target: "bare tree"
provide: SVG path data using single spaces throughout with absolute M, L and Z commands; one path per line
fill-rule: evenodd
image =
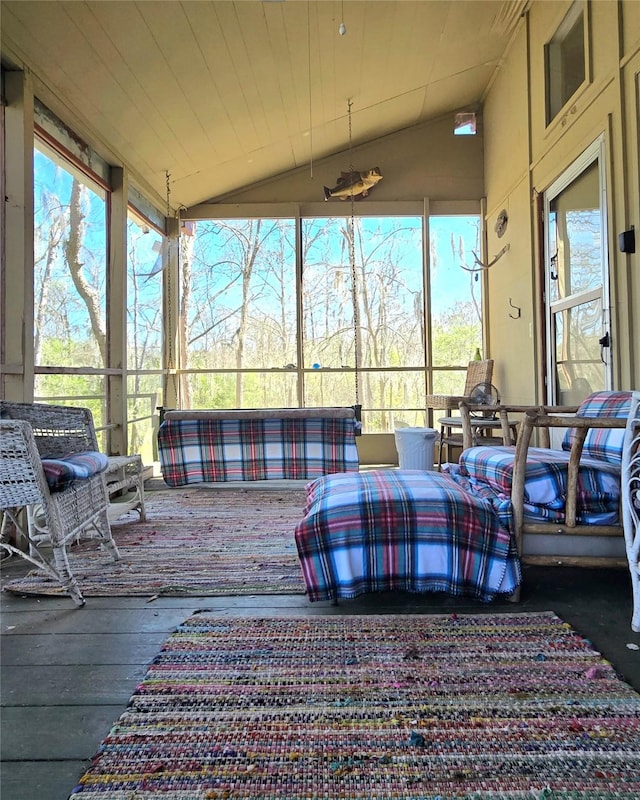
M 82 247 L 84 242 L 85 228 L 84 222 L 85 216 L 82 206 L 82 196 L 84 188 L 80 182 L 73 178 L 69 208 L 69 220 L 68 237 L 65 242 L 64 250 L 67 263 L 73 282 L 79 295 L 85 303 L 90 321 L 91 329 L 99 351 L 103 365 L 107 366 L 107 344 L 105 324 L 100 311 L 100 297 L 98 291 L 87 281 L 83 269 L 85 265 L 81 258 Z

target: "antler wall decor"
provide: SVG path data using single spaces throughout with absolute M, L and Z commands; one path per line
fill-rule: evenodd
M 510 244 L 506 244 L 494 257 L 492 260 L 485 264 L 485 263 L 481 261 L 475 251 L 471 251 L 474 257 L 474 265 L 471 267 L 461 264 L 461 268 L 466 271 L 473 273 L 488 269 L 494 265 L 510 248 Z

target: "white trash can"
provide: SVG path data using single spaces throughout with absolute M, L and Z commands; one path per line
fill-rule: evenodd
M 406 469 L 434 470 L 434 450 L 437 433 L 435 429 L 423 427 L 406 427 L 395 429 L 395 441 L 398 454 L 400 468 Z

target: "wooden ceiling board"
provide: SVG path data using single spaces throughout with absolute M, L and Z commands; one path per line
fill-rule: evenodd
M 490 64 L 482 67 L 475 68 L 430 84 L 427 89 L 424 114 L 430 117 L 439 116 L 446 112 L 452 112 L 451 98 L 457 101 L 456 108 L 470 108 L 476 105 L 478 96 L 493 74 L 494 70 Z
M 123 12 L 116 9 L 123 4 L 101 3 L 92 3 L 93 9 L 105 32 L 114 44 L 119 56 L 129 69 L 126 87 L 128 92 L 133 87 L 139 87 L 150 103 L 158 112 L 172 139 L 179 140 L 189 132 L 189 123 L 194 124 L 191 107 L 182 90 L 176 70 L 172 68 L 171 59 L 176 52 L 173 47 L 163 48 L 144 14 L 146 3 L 127 3 L 126 20 L 122 16 Z M 181 15 L 172 9 L 178 4 L 166 3 L 172 22 L 177 25 Z M 162 18 L 169 24 L 166 11 Z M 180 41 L 174 37 L 173 42 Z
M 454 109 L 478 105 L 528 0 L 327 0 L 260 2 L 256 0 L 125 0 L 32 0 L 2 0 L 2 48 L 33 70 L 36 87 L 41 82 L 96 138 L 125 159 L 133 172 L 163 197 L 165 170 L 169 170 L 184 206 L 226 194 L 348 148 L 348 101 L 352 102 L 352 142 L 365 142 Z M 348 29 L 343 37 L 337 30 L 342 20 Z
M 264 42 L 266 31 L 263 19 L 251 3 L 249 10 L 253 15 L 249 23 L 244 18 L 239 3 L 224 2 L 215 4 L 226 58 L 220 64 L 220 74 L 223 85 L 221 97 L 227 108 L 228 114 L 236 126 L 236 131 L 244 150 L 250 152 L 259 147 L 263 137 L 269 137 L 268 127 L 265 123 L 265 112 L 261 90 L 265 82 L 265 77 L 256 68 L 254 62 L 263 60 Z
M 95 52 L 100 52 L 112 76 L 112 87 L 99 95 L 101 108 L 108 110 L 106 126 L 110 126 L 112 140 L 119 143 L 124 152 L 139 153 L 140 164 L 139 168 L 146 180 L 160 181 L 166 169 L 190 169 L 190 154 L 183 139 L 176 133 L 174 119 L 167 117 L 164 103 L 173 84 L 172 76 L 164 59 L 158 53 L 157 47 L 145 22 L 133 4 L 127 10 L 126 20 L 122 18 L 121 4 L 103 3 L 87 4 L 89 12 L 83 20 L 84 27 L 91 29 Z M 186 110 L 178 105 L 174 109 L 180 112 Z M 90 92 L 92 87 L 87 86 L 85 91 Z
M 194 35 L 193 25 L 179 4 L 163 4 L 170 7 L 162 13 L 152 13 L 153 9 L 146 7 L 151 4 L 141 3 L 140 11 L 156 46 L 158 52 L 163 54 L 168 68 L 173 78 L 170 87 L 173 99 L 184 103 L 183 115 L 183 129 L 176 129 L 177 138 L 181 138 L 186 134 L 190 135 L 189 149 L 199 145 L 213 147 L 215 156 L 215 142 L 210 132 L 212 125 L 219 122 L 210 110 L 221 107 L 217 94 L 217 88 L 212 80 L 203 54 Z M 156 81 L 156 92 L 161 93 L 163 89 L 162 81 Z M 176 42 L 180 43 L 179 47 L 175 46 Z

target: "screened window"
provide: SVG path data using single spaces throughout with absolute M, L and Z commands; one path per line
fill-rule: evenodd
M 42 141 L 36 138 L 34 156 L 34 357 L 36 367 L 73 368 L 78 371 L 84 368 L 105 368 L 106 362 L 107 193 L 100 185 Z M 98 375 L 65 374 L 63 369 L 59 374 L 36 374 L 35 393 L 38 398 L 64 402 L 69 398 L 86 400 L 98 421 L 102 419 L 102 399 L 105 393 L 104 378 Z
M 153 417 L 158 406 L 162 404 L 162 340 L 163 332 L 162 277 L 166 259 L 167 239 L 130 207 L 127 218 L 127 365 L 128 370 L 127 387 L 128 447 L 130 453 L 141 453 L 146 464 L 154 460 L 154 438 Z
M 298 398 L 295 380 L 281 371 L 297 369 L 297 353 L 295 249 L 295 221 L 287 219 L 242 219 L 244 220 L 202 221 L 193 226 L 193 237 L 184 237 L 181 264 L 183 272 L 180 317 L 181 333 L 186 359 L 185 367 L 191 371 L 183 387 L 184 398 L 195 408 L 210 407 L 224 408 L 298 406 Z M 197 370 L 218 370 L 218 375 L 198 375 Z
M 406 408 L 409 397 L 413 407 L 424 392 L 424 294 L 422 240 L 422 219 L 418 217 L 362 217 L 351 222 L 348 218 L 319 218 L 302 220 L 303 257 L 302 300 L 304 366 L 312 371 L 305 375 L 304 405 L 353 404 L 358 399 L 367 410 L 367 429 L 387 429 L 396 408 Z M 406 369 L 401 375 L 379 370 Z M 351 244 L 353 240 L 354 259 L 352 264 Z
M 479 215 L 433 216 L 429 219 L 430 244 L 431 332 L 431 357 L 433 368 L 448 368 L 452 365 L 466 366 L 478 347 L 482 348 L 482 283 L 479 279 L 479 273 L 467 271 L 474 266 L 474 254 L 480 254 L 481 221 Z M 436 369 L 433 373 L 433 393 L 460 395 L 464 387 L 465 369 Z
M 239 408 L 362 404 L 366 433 L 392 431 L 397 424 L 424 425 L 426 421 L 425 398 L 429 370 L 437 390 L 459 393 L 468 361 L 482 342 L 481 283 L 461 267 L 479 250 L 480 216 L 431 217 L 430 293 L 426 291 L 422 217 L 321 217 L 300 219 L 300 255 L 296 258 L 296 219 L 207 220 L 190 223 L 190 236 L 181 238 L 180 338 L 183 345 L 181 401 L 183 407 Z M 424 321 L 431 316 L 431 341 Z

